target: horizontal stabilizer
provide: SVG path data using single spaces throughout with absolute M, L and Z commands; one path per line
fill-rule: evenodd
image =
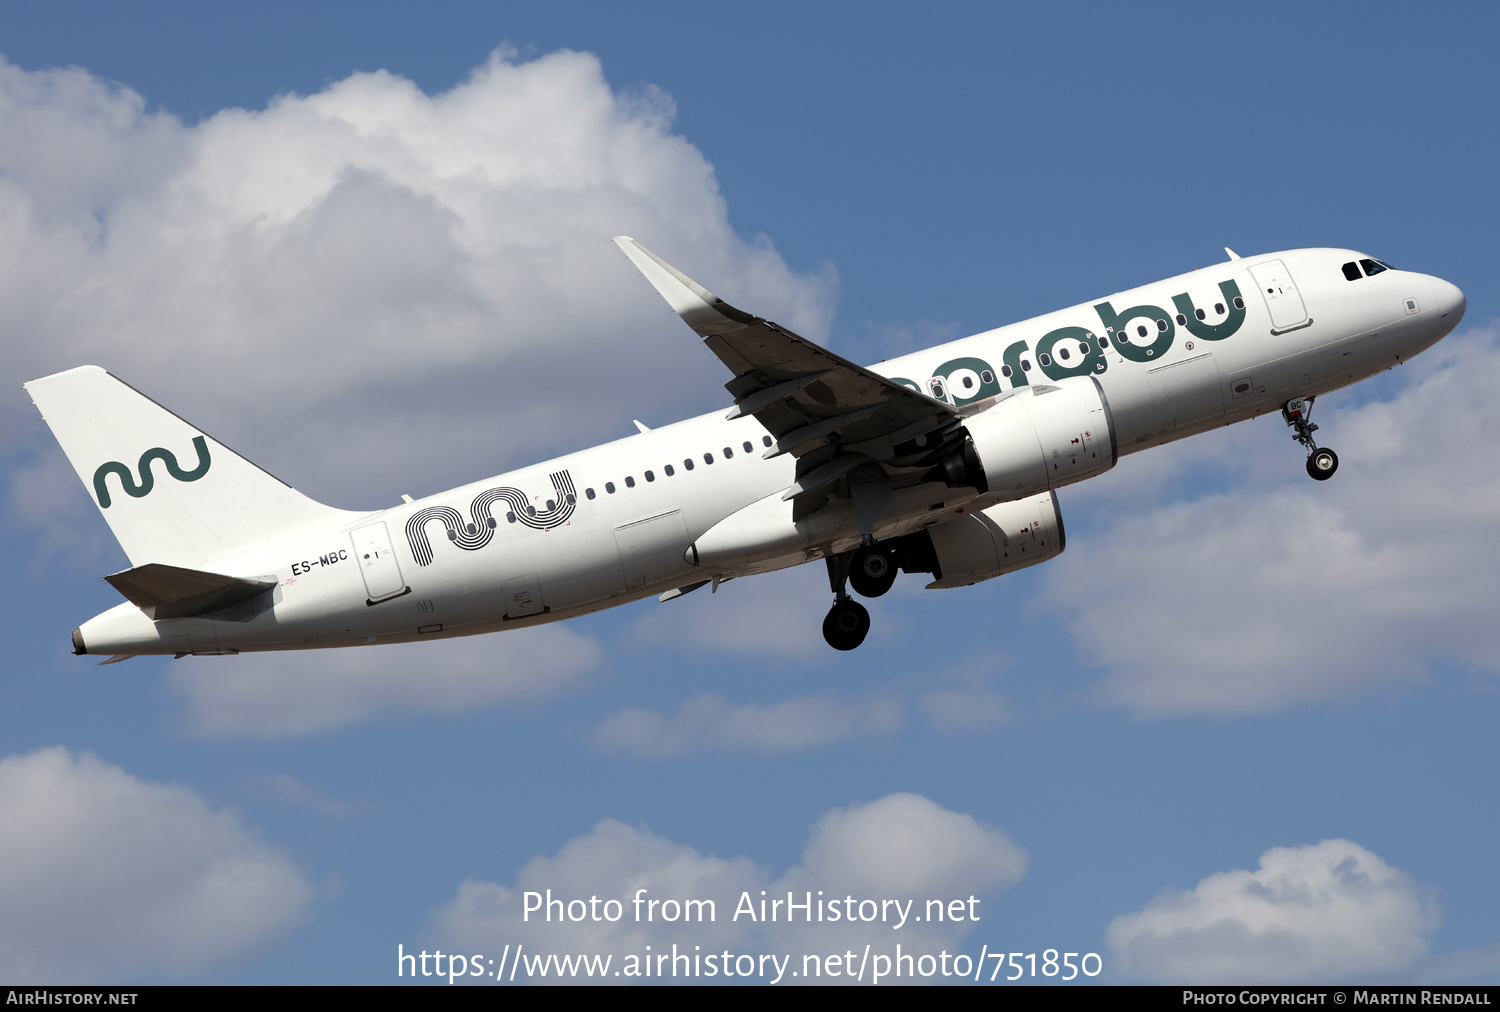
M 248 600 L 276 586 L 276 581 L 243 578 L 152 563 L 107 576 L 105 580 L 153 620 L 194 616 L 221 610 Z

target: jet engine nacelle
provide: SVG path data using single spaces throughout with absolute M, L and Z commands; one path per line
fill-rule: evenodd
M 1092 377 L 1070 377 L 1053 384 L 1022 387 L 964 423 L 970 439 L 940 464 L 945 479 L 952 485 L 969 485 L 980 489 L 989 499 L 1016 500 L 1103 473 L 1115 464 L 1116 449 L 1110 412 L 1101 387 Z
M 923 533 L 930 538 L 935 562 L 934 582 L 927 585 L 929 590 L 967 586 L 1046 561 L 1059 555 L 1065 546 L 1064 529 L 1054 494 L 1044 493 L 965 514 L 952 520 L 926 528 Z

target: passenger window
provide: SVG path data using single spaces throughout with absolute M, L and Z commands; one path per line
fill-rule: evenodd
M 576 505 L 576 497 L 572 493 L 568 493 L 565 498 L 567 503 L 569 506 Z
M 1089 348 L 1088 344 L 1084 342 L 1080 342 L 1079 347 L 1079 351 L 1080 355 L 1087 356 L 1089 352 Z
M 965 389 L 971 389 L 973 386 L 973 382 L 972 378 L 968 376 L 964 376 L 962 379 L 962 383 Z
M 1051 365 L 1051 359 L 1049 355 L 1043 352 L 1039 357 L 1040 364 L 1044 367 Z
M 1023 359 L 1021 360 L 1021 364 L 1023 371 L 1029 372 L 1031 370 L 1031 366 L 1029 362 Z
M 595 490 L 591 487 L 585 489 L 586 496 L 590 501 L 596 498 Z
M 487 518 L 487 525 L 490 529 L 494 529 L 498 526 L 495 518 L 492 516 Z
M 732 448 L 726 446 L 723 449 L 723 454 L 726 459 L 731 459 L 734 454 Z
M 514 511 L 508 511 L 506 514 L 506 518 L 507 522 L 512 523 L 517 522 L 517 517 Z
M 683 462 L 684 468 L 689 471 L 693 470 L 695 465 L 691 458 L 685 458 Z
M 744 452 L 749 453 L 753 452 L 753 446 L 751 442 L 746 441 L 742 444 Z
M 992 383 L 994 379 L 993 373 L 989 370 L 985 370 L 980 373 L 982 382 L 986 384 Z
M 1169 325 L 1166 319 L 1158 319 L 1156 322 L 1158 330 L 1161 332 L 1166 332 Z
M 526 512 L 528 516 L 534 518 L 537 512 L 534 506 L 528 505 L 526 508 Z
M 1372 276 L 1387 269 L 1386 266 L 1372 259 L 1362 259 L 1359 263 L 1364 269 L 1366 274 Z
M 1138 337 L 1139 336 L 1143 338 L 1147 336 L 1147 328 L 1143 325 L 1139 325 L 1137 328 Z
M 664 470 L 665 474 L 669 477 L 674 475 L 675 471 L 673 465 L 668 464 L 664 466 Z
M 1008 378 L 1012 375 L 1012 368 L 1008 365 L 1003 365 L 1001 371 L 1001 376 Z
M 1196 318 L 1202 321 L 1206 319 L 1206 312 L 1202 309 L 1196 309 L 1195 314 Z
M 772 446 L 773 440 L 769 435 L 764 435 L 762 438 L 763 445 L 768 448 Z
M 632 475 L 625 478 L 625 483 L 627 487 L 633 488 L 635 485 L 635 481 Z
M 711 464 L 715 461 L 712 453 L 705 453 L 703 457 L 705 464 Z
M 1066 362 L 1070 357 L 1070 351 L 1066 348 L 1058 348 L 1058 357 Z
M 1347 280 L 1352 281 L 1361 279 L 1362 275 L 1356 262 L 1351 261 L 1342 265 L 1342 272 Z
M 1176 321 L 1179 326 L 1185 325 L 1186 321 L 1185 315 L 1180 313 L 1175 316 Z
M 654 472 L 648 469 L 644 473 L 645 478 L 649 482 L 654 482 L 655 478 Z
M 614 494 L 616 490 L 614 483 L 608 481 L 605 485 L 606 492 L 610 494 Z
M 1099 343 L 1101 348 L 1106 349 L 1109 347 L 1109 342 L 1107 337 L 1101 336 L 1099 339 Z
M 941 379 L 934 378 L 930 382 L 930 386 L 933 396 L 940 400 L 946 400 L 946 395 L 943 383 Z
M 1216 303 L 1214 307 L 1216 314 L 1223 315 L 1225 312 L 1225 306 L 1221 303 Z
M 556 505 L 554 500 L 547 500 L 545 504 L 545 510 L 550 512 L 554 510 Z

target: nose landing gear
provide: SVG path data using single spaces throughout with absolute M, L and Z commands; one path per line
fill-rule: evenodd
M 1281 411 L 1287 425 L 1293 428 L 1293 438 L 1306 449 L 1308 454 L 1306 466 L 1307 473 L 1311 478 L 1321 481 L 1331 478 L 1338 468 L 1338 456 L 1333 450 L 1317 446 L 1312 434 L 1318 430 L 1318 426 L 1310 422 L 1309 418 L 1315 397 L 1297 398 L 1288 401 Z

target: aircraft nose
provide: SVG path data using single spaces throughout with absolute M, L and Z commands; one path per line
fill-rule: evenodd
M 1458 287 L 1445 280 L 1433 276 L 1431 283 L 1436 304 L 1440 313 L 1444 318 L 1444 326 L 1450 331 L 1460 322 L 1466 310 L 1466 297 Z

